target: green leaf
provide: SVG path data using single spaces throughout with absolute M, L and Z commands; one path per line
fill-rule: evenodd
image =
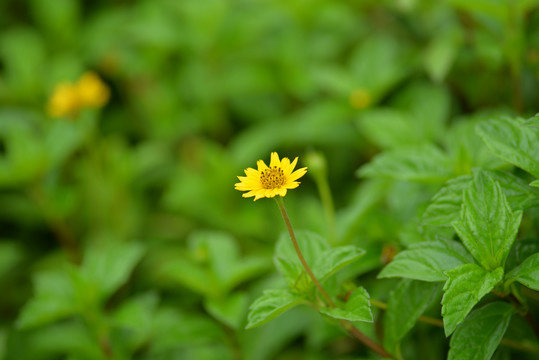
M 274 261 L 277 268 L 291 287 L 298 287 L 302 288 L 310 284 L 310 280 L 306 275 L 288 233 L 283 233 L 277 242 L 274 257 Z M 311 266 L 317 262 L 325 251 L 329 249 L 329 245 L 326 239 L 317 234 L 306 231 L 297 231 L 296 238 L 299 246 L 307 263 Z M 306 283 L 299 284 L 297 280 L 304 277 Z
M 350 205 L 340 211 L 337 219 L 338 238 L 342 239 L 343 243 L 348 243 L 357 236 L 358 229 L 364 222 L 365 217 L 369 214 L 370 210 L 379 202 L 387 196 L 388 187 L 391 182 L 387 180 L 373 179 L 363 181 L 358 187 L 356 191 L 350 196 Z
M 391 105 L 410 113 L 417 134 L 426 141 L 435 141 L 446 134 L 446 123 L 449 118 L 451 111 L 451 97 L 449 92 L 445 86 L 439 86 L 427 81 L 418 81 L 412 83 L 408 86 L 396 94 L 395 99 Z M 427 97 L 430 101 L 424 101 Z M 414 144 L 420 144 L 423 142 L 417 142 Z
M 490 119 L 491 115 L 477 113 L 468 116 L 462 117 L 452 123 L 442 140 L 454 163 L 455 172 L 463 175 L 471 173 L 472 167 L 480 167 L 484 169 L 496 169 L 506 167 L 507 163 L 492 153 L 476 132 L 476 127 L 478 123 L 486 119 Z
M 526 120 L 523 124 L 525 126 L 535 128 L 539 128 L 539 113 L 534 116 Z
M 508 273 L 525 261 L 529 257 L 539 252 L 539 238 L 521 238 L 516 240 L 512 247 L 507 259 L 505 267 L 505 272 Z
M 268 322 L 288 310 L 300 304 L 305 302 L 305 300 L 288 290 L 282 289 L 265 290 L 262 296 L 257 299 L 250 307 L 248 317 L 248 323 L 245 329 L 256 327 Z
M 423 225 L 450 226 L 451 222 L 455 221 L 459 219 L 463 198 L 462 194 L 470 185 L 474 178 L 468 174 L 454 179 L 449 180 L 433 198 L 424 213 L 422 219 Z M 500 171 L 483 171 L 487 174 L 500 185 L 512 210 L 517 210 L 531 208 L 539 205 L 539 191 L 530 187 L 523 181 L 512 174 Z
M 129 299 L 120 306 L 112 315 L 112 324 L 117 328 L 129 330 L 125 332 L 126 337 L 122 342 L 129 344 L 129 348 L 134 351 L 142 346 L 149 341 L 153 331 L 153 322 L 159 300 L 157 293 L 150 292 Z
M 369 299 L 370 299 L 369 295 L 365 289 L 361 287 L 357 287 L 350 295 L 348 299 L 345 303 L 337 303 L 338 307 L 333 309 L 325 308 L 320 309 L 320 312 L 331 317 L 338 319 L 343 319 L 351 321 L 373 322 L 373 317 Z
M 499 171 L 492 171 L 488 170 L 484 172 L 489 175 L 494 180 L 499 183 L 503 191 L 510 206 L 514 210 L 522 210 L 534 207 L 539 206 L 539 190 L 530 187 L 526 182 L 510 173 Z
M 231 152 L 238 163 L 247 163 L 251 158 L 250 154 L 259 153 L 268 153 L 280 144 L 284 146 L 290 144 L 303 144 L 310 146 L 333 144 L 352 144 L 356 139 L 355 135 L 347 121 L 350 116 L 350 107 L 330 100 L 323 101 L 294 113 L 286 117 L 285 121 L 261 123 L 237 135 L 229 147 Z M 283 118 L 284 114 L 278 117 Z
M 384 337 L 384 346 L 389 352 L 394 352 L 398 343 L 413 327 L 418 319 L 425 311 L 438 297 L 442 288 L 442 283 L 432 283 L 405 279 L 400 281 L 394 290 L 390 293 L 385 314 L 384 321 L 385 336 Z
M 391 37 L 383 35 L 375 35 L 360 43 L 357 49 L 351 56 L 350 66 L 351 70 L 351 76 L 358 82 L 360 86 L 368 91 L 374 99 L 378 99 L 383 96 L 409 71 L 410 67 L 405 66 L 401 63 L 397 65 L 390 59 L 398 58 L 407 63 L 409 59 L 404 51 L 403 44 Z
M 268 257 L 250 256 L 244 256 L 246 257 L 239 258 L 232 267 L 230 275 L 224 285 L 224 289 L 228 291 L 249 280 L 266 272 L 271 266 L 271 262 Z
M 52 36 L 59 42 L 74 38 L 74 34 L 65 34 L 65 28 L 78 29 L 78 24 L 81 24 L 79 17 L 81 10 L 79 2 L 71 0 L 61 0 L 56 2 L 50 6 L 46 6 L 40 1 L 33 0 L 29 2 L 29 9 L 33 15 L 33 19 L 39 24 L 40 28 L 44 30 Z
M 165 277 L 171 278 L 194 291 L 205 296 L 216 298 L 222 298 L 234 288 L 240 284 L 266 271 L 271 263 L 268 258 L 255 256 L 241 257 L 237 240 L 225 233 L 216 231 L 197 231 L 190 236 L 188 240 L 189 251 L 185 254 L 179 254 L 165 263 L 161 269 L 161 273 Z
M 318 326 L 312 326 L 318 323 L 327 324 L 327 321 L 320 316 L 314 313 L 310 308 L 301 306 L 293 309 L 284 316 L 278 317 L 263 326 L 243 332 L 241 336 L 242 342 L 242 353 L 243 359 L 262 360 L 278 359 L 281 353 L 287 349 L 290 344 L 294 343 L 296 339 L 306 336 L 310 337 L 309 330 Z
M 314 264 L 312 270 L 319 281 L 323 281 L 341 269 L 357 260 L 365 254 L 365 250 L 362 249 L 355 246 L 343 246 L 324 251 Z
M 12 127 L 9 121 L 6 129 L 0 128 L 0 136 L 5 135 L 6 137 L 2 139 L 4 148 L 0 170 L 0 184 L 6 185 L 23 183 L 35 178 L 44 172 L 47 164 L 47 156 L 46 151 L 38 133 L 24 122 Z M 0 118 L 4 116 L 8 118 L 11 114 L 8 112 L 7 116 L 0 112 Z
M 434 81 L 438 83 L 442 81 L 450 70 L 459 49 L 462 39 L 461 34 L 456 30 L 447 30 L 440 34 L 433 38 L 433 39 L 424 52 L 423 62 L 426 70 L 429 75 Z
M 361 111 L 357 123 L 362 133 L 371 141 L 383 149 L 393 149 L 425 143 L 438 139 L 445 128 L 445 123 L 449 116 L 450 110 L 450 97 L 448 91 L 443 87 L 434 85 L 428 82 L 418 81 L 410 84 L 400 91 L 393 97 L 387 107 L 378 107 Z M 424 101 L 427 96 L 429 101 Z
M 479 300 L 493 289 L 503 278 L 503 268 L 500 267 L 490 272 L 475 264 L 465 264 L 447 272 L 448 279 L 444 287 L 444 295 L 442 299 L 442 315 L 444 319 L 444 329 L 447 337 L 454 331 L 458 324 L 462 322 L 473 307 Z
M 477 0 L 450 0 L 448 3 L 453 7 L 461 11 L 466 11 L 467 13 L 476 14 L 484 16 L 488 18 L 493 18 L 500 21 L 508 21 L 507 7 L 507 3 L 503 1 Z
M 431 145 L 426 145 L 398 149 L 384 152 L 378 155 L 370 162 L 359 169 L 358 175 L 362 177 L 373 178 L 384 178 L 422 182 L 442 182 L 448 179 L 452 176 L 452 169 L 450 161 L 448 157 L 436 147 Z
M 231 269 L 239 262 L 240 252 L 239 248 L 235 239 L 229 235 L 225 233 L 214 231 L 198 231 L 189 237 L 188 243 L 191 251 L 195 257 L 208 262 L 212 271 L 219 283 L 225 284 L 231 276 Z
M 471 186 L 464 193 L 460 220 L 452 223 L 454 228 L 464 244 L 477 261 L 487 269 L 492 270 L 500 266 L 504 266 L 507 256 L 517 234 L 522 216 L 522 211 L 512 211 L 499 184 L 483 171 L 476 171 Z
M 422 220 L 423 224 L 439 226 L 449 226 L 452 221 L 458 220 L 462 203 L 462 194 L 464 190 L 468 188 L 472 178 L 470 175 L 464 175 L 450 180 L 435 194 L 423 215 Z
M 144 249 L 142 245 L 135 243 L 108 243 L 107 245 L 101 246 L 96 245 L 88 249 L 83 262 L 80 272 L 83 277 L 97 285 L 99 289 L 101 299 L 105 299 L 108 297 L 127 281 L 135 266 L 140 260 L 144 253 Z
M 498 346 L 506 331 L 515 308 L 509 303 L 498 301 L 486 305 L 479 309 L 472 312 L 468 318 L 464 320 L 456 330 L 450 341 L 450 348 L 448 356 L 448 360 L 464 360 L 468 359 L 481 360 L 489 360 Z
M 241 324 L 244 320 L 245 313 L 248 306 L 248 295 L 242 292 L 236 292 L 228 295 L 224 298 L 206 298 L 204 304 L 205 310 L 215 318 L 234 329 L 239 329 Z
M 420 137 L 414 126 L 413 119 L 411 115 L 401 111 L 390 108 L 377 108 L 365 110 L 359 114 L 359 118 L 357 123 L 362 133 L 372 142 L 384 149 L 394 148 L 416 144 L 420 141 L 425 141 L 425 139 Z
M 0 279 L 5 276 L 20 262 L 23 257 L 23 253 L 22 246 L 18 243 L 10 241 L 0 242 Z
M 12 358 L 21 359 L 49 359 L 61 357 L 65 359 L 103 359 L 103 353 L 95 337 L 88 328 L 88 325 L 78 319 L 71 319 L 52 324 L 34 331 L 23 331 L 18 341 L 10 344 L 11 340 L 15 338 L 13 331 L 10 335 L 10 340 L 7 345 L 7 355 L 6 359 Z M 11 346 L 18 343 L 18 345 Z
M 161 351 L 172 349 L 176 349 L 180 346 L 192 346 L 196 344 L 207 344 L 222 341 L 223 331 L 222 326 L 206 315 L 196 311 L 189 311 L 181 312 L 178 306 L 172 307 L 162 307 L 158 308 L 153 318 L 153 330 L 152 347 Z
M 521 168 L 538 178 L 539 178 L 539 160 L 536 155 L 539 153 L 539 134 L 536 130 L 526 126 L 522 126 L 525 120 L 518 118 L 511 119 L 507 118 L 500 118 L 480 123 L 477 127 L 477 132 L 493 153 L 504 160 Z
M 112 315 L 113 323 L 117 326 L 127 328 L 133 331 L 141 331 L 149 334 L 154 312 L 156 311 L 159 300 L 159 298 L 157 294 L 153 292 L 145 293 L 132 298 L 125 302 L 117 309 L 116 309 Z
M 207 296 L 211 296 L 215 297 L 221 295 L 219 285 L 212 273 L 207 269 L 182 256 L 178 256 L 173 261 L 165 263 L 160 270 L 160 275 L 165 278 L 169 278 L 175 281 L 197 293 Z
M 62 272 L 56 271 L 54 272 L 48 272 L 38 273 L 34 279 L 34 290 L 35 294 L 23 308 L 17 322 L 17 326 L 21 328 L 26 328 L 39 326 L 65 318 L 78 312 L 79 308 L 76 299 L 74 286 L 68 272 Z
M 43 77 L 34 75 L 45 70 L 47 55 L 47 45 L 41 31 L 34 27 L 15 26 L 4 30 L 1 35 L 0 42 L 0 52 L 2 59 L 5 78 L 4 82 L 8 87 L 13 97 L 21 99 L 29 100 L 33 98 L 43 91 L 42 81 Z
M 519 266 L 518 266 L 511 271 L 506 275 L 506 281 L 512 282 L 513 281 L 517 281 L 534 290 L 539 291 L 539 252 L 525 259 Z
M 189 243 L 193 257 L 203 260 L 207 259 L 209 263 L 210 272 L 216 280 L 221 293 L 226 293 L 236 286 L 243 282 L 264 272 L 269 266 L 267 259 L 252 256 L 241 258 L 240 253 L 240 249 L 236 239 L 225 233 L 214 231 L 199 231 L 190 236 Z
M 70 155 L 74 153 L 77 148 L 81 144 L 84 139 L 84 129 L 80 122 L 76 123 L 68 122 L 61 120 L 59 121 L 54 121 L 47 130 L 44 139 L 44 143 L 46 147 L 50 167 L 54 168 L 63 164 L 63 163 Z
M 378 276 L 379 278 L 400 277 L 426 281 L 445 281 L 447 278 L 446 272 L 461 265 L 473 262 L 473 259 L 461 244 L 455 241 L 445 241 L 425 242 L 413 244 L 406 250 L 399 253 L 381 272 Z

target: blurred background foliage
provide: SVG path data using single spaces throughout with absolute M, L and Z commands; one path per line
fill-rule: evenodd
M 268 162 L 270 150 L 289 157 L 300 156 L 300 165 L 311 167 L 300 188 L 286 198 L 294 227 L 316 232 L 339 244 L 354 244 L 369 251 L 360 263 L 346 269 L 344 277 L 359 279 L 374 299 L 386 300 L 394 280 L 373 281 L 382 265 L 400 248 L 432 236 L 428 228 L 417 225 L 427 202 L 446 180 L 469 172 L 474 165 L 492 169 L 507 166 L 488 152 L 472 129 L 477 122 L 496 114 L 530 116 L 539 110 L 539 2 L 535 0 L 360 1 L 300 0 L 93 0 L 4 0 L 0 2 L 0 256 L 0 359 L 355 359 L 369 356 L 365 349 L 309 309 L 294 310 L 257 329 L 244 331 L 248 306 L 264 289 L 285 284 L 275 271 L 271 258 L 276 240 L 284 228 L 273 200 L 248 201 L 232 188 L 238 174 L 261 158 Z M 55 118 L 46 113 L 47 103 L 59 83 L 76 80 L 87 71 L 98 73 L 110 90 L 110 101 L 101 109 L 84 109 L 75 115 Z M 420 325 L 410 336 L 402 352 L 416 359 L 441 359 L 448 346 L 441 329 Z M 407 159 L 428 152 L 429 159 L 420 170 L 402 176 Z M 361 324 L 364 331 L 376 338 L 382 328 Z M 501 348 L 499 359 L 510 358 L 509 350 Z M 358 174 L 356 169 L 384 151 Z

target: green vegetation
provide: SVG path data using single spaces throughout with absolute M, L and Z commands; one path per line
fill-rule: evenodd
M 362 1 L 302 0 L 54 0 L 0 1 L 0 345 L 0 360 L 180 359 L 185 360 L 371 360 L 385 357 L 400 360 L 537 359 L 539 354 L 539 114 L 539 19 L 539 0 Z M 234 187 L 244 170 L 270 158 L 272 151 L 297 162 L 296 169 L 309 168 L 300 179 L 272 178 L 265 183 L 290 185 L 283 203 L 281 188 L 268 193 L 279 199 L 244 199 Z

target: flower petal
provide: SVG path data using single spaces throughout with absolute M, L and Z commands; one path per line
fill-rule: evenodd
M 262 172 L 264 170 L 268 168 L 268 167 L 264 162 L 263 160 L 258 160 L 257 164 L 258 168 L 258 172 Z
M 255 191 L 252 191 L 242 194 L 242 198 L 243 197 L 245 198 L 254 196 L 258 193 Z
M 261 186 L 257 186 L 256 184 L 244 183 L 236 183 L 235 185 L 235 189 L 241 191 L 246 191 L 257 190 L 261 189 Z
M 278 154 L 276 152 L 272 152 L 271 154 L 270 165 L 271 168 L 275 167 L 279 167 L 281 165 L 280 162 Z
M 293 181 L 295 182 L 291 182 L 284 185 L 285 188 L 288 189 L 293 189 L 298 187 L 300 183 L 301 182 Z
M 255 201 L 261 198 L 265 197 L 265 196 L 262 192 L 258 192 L 255 196 L 254 200 L 252 201 Z
M 245 170 L 244 171 L 247 176 L 247 177 L 251 177 L 260 178 L 260 174 L 259 171 L 252 168 L 248 168 Z
M 280 166 L 284 173 L 285 172 L 288 167 L 289 167 L 290 163 L 290 162 L 289 158 L 286 157 L 281 159 L 281 163 Z
M 287 181 L 294 181 L 304 176 L 307 171 L 307 168 L 305 167 L 300 169 L 299 169 L 290 174 L 291 175 L 287 177 Z
M 283 173 L 284 171 L 285 176 L 289 176 L 292 172 L 296 165 L 298 161 L 298 157 L 296 157 L 293 162 L 289 164 L 286 168 L 283 168 Z

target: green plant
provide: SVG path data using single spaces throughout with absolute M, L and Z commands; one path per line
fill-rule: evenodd
M 150 360 L 358 360 L 384 356 L 415 360 L 485 358 L 491 353 L 494 360 L 535 360 L 539 345 L 532 325 L 539 316 L 539 297 L 535 288 L 539 225 L 536 158 L 539 91 L 539 7 L 536 0 L 360 1 L 306 0 L 124 0 L 120 1 L 78 0 L 0 0 L 0 343 L 0 360 L 93 360 L 116 359 Z M 272 152 L 299 159 L 297 178 L 269 192 L 249 180 L 239 187 L 259 201 L 245 201 L 231 185 L 241 171 Z M 267 171 L 266 186 L 281 184 L 284 171 Z M 286 195 L 286 206 L 265 198 Z
M 517 239 L 523 216 L 523 211 L 536 206 L 539 200 L 536 178 L 539 174 L 539 163 L 534 154 L 538 154 L 539 132 L 534 126 L 535 119 L 503 118 L 479 122 L 475 128 L 488 150 L 505 162 L 527 171 L 518 177 L 506 171 L 474 167 L 472 175 L 460 175 L 455 169 L 482 164 L 459 164 L 461 158 L 452 160 L 433 145 L 383 153 L 361 169 L 360 175 L 371 177 L 390 177 L 396 180 L 437 181 L 445 184 L 429 203 L 418 223 L 416 238 L 413 244 L 399 253 L 381 271 L 377 278 L 404 278 L 390 295 L 387 305 L 371 299 L 365 289 L 344 278 L 332 276 L 344 267 L 360 260 L 365 251 L 353 246 L 331 247 L 326 240 L 310 233 L 301 233 L 296 240 L 282 200 L 278 200 L 296 255 L 284 235 L 277 244 L 274 258 L 276 266 L 289 285 L 289 289 L 267 291 L 250 308 L 248 327 L 261 325 L 302 302 L 316 308 L 321 314 L 341 321 L 341 325 L 378 354 L 387 357 L 402 358 L 400 342 L 429 306 L 434 305 L 442 289 L 441 310 L 443 321 L 430 319 L 430 323 L 443 326 L 447 337 L 452 334 L 448 359 L 490 359 L 503 338 L 513 316 L 520 316 L 539 340 L 539 326 L 529 308 L 526 291 L 539 291 L 539 239 L 532 237 L 523 245 Z M 384 349 L 353 327 L 352 322 L 373 322 L 371 304 L 387 311 L 384 326 Z M 539 348 L 527 342 L 517 343 L 505 340 L 505 344 L 536 353 Z M 475 159 L 479 149 L 463 149 L 465 159 Z M 525 253 L 518 249 L 526 246 Z

